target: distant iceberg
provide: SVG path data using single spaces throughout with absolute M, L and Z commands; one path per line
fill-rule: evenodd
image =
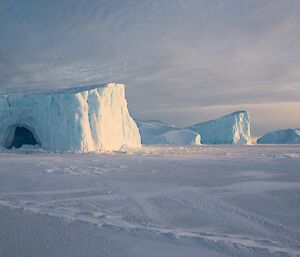
M 300 128 L 296 129 L 289 129 L 273 131 L 266 134 L 257 140 L 257 143 L 260 144 L 300 144 Z
M 238 111 L 233 113 L 217 119 L 192 125 L 186 128 L 191 130 L 200 134 L 201 136 L 201 143 L 204 144 L 251 144 L 250 123 L 250 119 L 248 111 Z
M 139 128 L 141 137 L 142 144 L 158 144 L 181 145 L 201 145 L 201 137 L 199 134 L 188 129 L 183 129 L 177 128 L 173 125 L 165 122 L 155 120 L 151 120 L 147 121 L 136 119 L 136 122 Z
M 43 148 L 53 150 L 90 152 L 91 151 L 103 151 L 118 150 L 124 146 L 131 147 L 139 147 L 141 144 L 139 131 L 136 124 L 129 114 L 125 97 L 125 86 L 121 84 L 110 83 L 99 85 L 58 90 L 26 91 L 0 95 L 0 146 L 8 148 L 16 147 L 20 147 L 24 144 L 39 144 Z
M 201 143 L 201 137 L 199 133 L 196 133 L 188 129 L 178 129 L 176 130 L 172 130 L 162 134 L 162 135 L 159 136 L 160 140 L 160 142 L 167 144 L 174 145 L 200 145 Z

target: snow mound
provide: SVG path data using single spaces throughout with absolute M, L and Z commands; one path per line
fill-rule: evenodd
M 251 144 L 250 123 L 250 119 L 248 111 L 238 111 L 233 113 L 217 119 L 197 124 L 187 127 L 189 129 L 195 132 L 200 133 L 202 139 L 201 143 L 206 144 Z
M 300 128 L 296 129 L 289 129 L 273 131 L 266 134 L 257 140 L 257 143 L 262 144 L 300 144 Z
M 177 128 L 172 124 L 164 122 L 153 120 L 145 121 L 137 119 L 136 118 L 136 122 L 139 128 L 141 136 L 142 144 L 158 144 L 181 145 L 200 145 L 201 138 L 199 134 L 188 129 L 181 129 Z
M 110 84 L 95 85 L 86 87 L 80 87 L 68 89 L 52 90 L 26 91 L 0 95 L 0 146 L 10 148 L 24 144 L 38 144 L 45 149 L 67 151 L 81 151 L 81 152 L 118 150 L 124 146 L 131 147 L 138 147 L 141 145 L 139 131 L 134 121 L 129 114 L 125 97 L 125 86 L 122 84 L 108 83 Z

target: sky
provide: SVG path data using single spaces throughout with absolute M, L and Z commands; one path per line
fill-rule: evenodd
M 300 1 L 293 0 L 104 0 L 0 0 L 0 92 L 46 88 L 60 88 L 108 82 L 126 83 L 126 94 L 132 116 L 137 118 L 163 120 L 181 127 L 216 118 L 234 111 L 246 109 L 250 112 L 252 124 L 252 134 L 258 137 L 271 130 L 300 127 Z

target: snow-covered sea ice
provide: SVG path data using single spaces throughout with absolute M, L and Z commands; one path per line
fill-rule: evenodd
M 238 145 L 228 146 L 190 146 L 186 147 L 152 146 L 108 154 L 94 154 L 54 153 L 25 148 L 14 151 L 5 150 L 0 155 L 0 256 L 52 256 L 109 256 L 113 257 L 120 256 L 244 256 L 300 256 L 300 173 L 300 147 L 296 145 L 278 146 L 257 145 L 249 146 Z

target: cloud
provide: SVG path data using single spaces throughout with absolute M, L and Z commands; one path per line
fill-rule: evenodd
M 255 110 L 255 118 L 254 133 L 272 129 L 272 124 L 283 122 L 282 117 L 276 116 L 276 104 L 292 108 L 300 100 L 299 82 L 300 56 L 299 1 L 248 0 L 244 1 L 222 0 L 196 0 L 184 1 L 180 0 L 146 1 L 131 0 L 123 1 L 92 0 L 40 1 L 35 0 L 21 1 L 5 1 L 0 2 L 0 25 L 2 32 L 0 36 L 0 92 L 47 87 L 65 87 L 111 81 L 123 82 L 127 84 L 127 95 L 131 112 L 136 116 L 143 118 L 165 119 L 181 125 L 185 125 L 205 119 L 209 115 L 213 116 L 224 114 L 221 109 L 225 111 L 246 106 L 252 110 L 252 106 L 265 106 L 273 120 L 267 121 Z M 287 115 L 283 121 L 287 127 L 295 124 L 295 117 Z

